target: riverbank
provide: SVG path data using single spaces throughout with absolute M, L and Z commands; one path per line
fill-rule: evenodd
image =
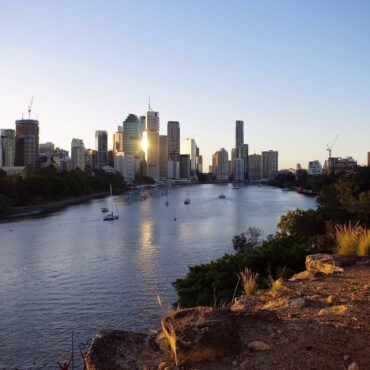
M 91 200 L 100 198 L 108 196 L 110 192 L 101 192 L 74 198 L 71 198 L 59 201 L 46 203 L 37 205 L 18 207 L 14 207 L 4 214 L 0 214 L 0 222 L 13 221 L 11 220 L 30 217 L 43 215 L 69 206 L 78 204 L 86 202 Z

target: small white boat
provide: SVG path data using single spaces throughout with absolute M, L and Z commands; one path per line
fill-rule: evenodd
M 189 186 L 187 183 L 187 197 L 184 202 L 185 205 L 189 205 L 191 201 L 190 202 L 189 191 Z
M 224 199 L 227 197 L 223 194 L 220 194 L 219 197 L 220 199 Z
M 118 208 L 114 200 L 112 193 L 112 187 L 110 184 L 110 189 L 112 205 L 112 210 L 113 208 L 113 203 L 116 209 L 117 214 L 113 214 L 115 213 L 113 211 L 109 214 L 104 217 L 103 220 L 104 221 L 110 221 L 115 220 L 119 218 L 118 209 Z

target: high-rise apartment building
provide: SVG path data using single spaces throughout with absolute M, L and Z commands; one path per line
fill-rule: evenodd
M 15 132 L 16 140 L 16 147 L 15 166 L 30 166 L 34 168 L 39 166 L 39 121 L 31 119 L 22 119 L 16 121 L 16 134 Z
M 96 159 L 97 153 L 95 150 L 91 149 L 86 149 L 85 152 L 85 167 L 88 166 L 92 169 L 95 169 L 96 167 Z
M 252 154 L 254 155 L 249 155 L 249 163 L 248 172 L 249 170 L 248 176 L 250 181 L 257 181 L 262 179 L 263 173 L 262 159 L 262 155 Z
M 133 154 L 126 154 L 122 152 L 116 152 L 114 155 L 114 169 L 118 172 L 123 176 L 125 181 L 131 182 L 135 180 L 135 158 Z
M 147 150 L 146 160 L 147 170 L 147 176 L 157 179 L 159 178 L 159 113 L 148 109 L 146 117 L 147 141 L 148 145 Z
M 85 169 L 85 149 L 83 141 L 84 140 L 73 138 L 71 144 L 71 168 L 74 169 L 80 168 L 78 169 L 83 170 Z
M 263 177 L 267 179 L 271 179 L 275 177 L 278 173 L 278 153 L 279 152 L 270 150 L 271 151 L 264 151 L 263 150 L 262 155 Z
M 310 161 L 308 165 L 308 174 L 311 175 L 321 175 L 323 171 L 321 163 L 317 160 L 313 160 L 315 161 Z
M 167 135 L 160 135 L 159 138 L 159 177 L 162 178 L 167 178 L 168 176 L 168 139 Z
M 15 135 L 15 131 L 11 129 L 1 129 L 0 132 L 0 168 L 3 167 L 13 167 L 15 164 L 16 142 Z
M 244 165 L 244 178 L 245 180 L 248 179 L 248 172 L 249 152 L 249 148 L 248 144 L 241 144 L 237 149 L 237 157 L 243 159 Z
M 167 125 L 168 148 L 168 158 L 174 161 L 179 161 L 180 151 L 180 127 L 179 122 L 175 121 L 169 121 Z
M 124 137 L 123 126 L 121 126 L 119 125 L 117 130 L 113 135 L 113 151 L 114 153 L 118 152 L 122 152 L 124 151 L 123 142 L 124 139 L 122 138 Z
M 103 130 L 97 130 L 95 133 L 95 148 L 97 153 L 96 156 L 96 161 L 97 159 L 96 166 L 99 170 L 100 169 L 108 164 L 108 150 L 107 135 L 107 131 Z
M 235 147 L 237 148 L 244 144 L 244 122 L 239 120 L 236 121 L 235 140 L 236 138 L 235 144 L 236 142 Z
M 213 154 L 212 161 L 212 174 L 215 175 L 217 181 L 228 181 L 229 179 L 229 167 L 228 152 L 223 148 Z

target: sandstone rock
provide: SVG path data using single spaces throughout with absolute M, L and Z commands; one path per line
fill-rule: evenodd
M 329 295 L 326 300 L 326 302 L 330 304 L 334 303 L 335 299 L 334 296 L 330 295 Z
M 349 364 L 348 370 L 360 370 L 360 369 L 359 365 L 355 362 L 353 362 L 350 366 Z
M 314 255 L 310 255 L 306 257 L 306 268 L 308 272 L 315 273 L 320 273 L 327 274 L 340 273 L 344 271 L 342 267 L 353 265 L 356 263 L 356 258 L 352 257 L 336 255 L 320 254 L 316 254 Z
M 228 310 L 217 310 L 205 307 L 197 307 L 199 308 L 186 309 L 175 312 L 166 317 L 161 323 L 164 332 L 169 342 L 177 366 L 181 366 L 188 365 L 207 360 L 212 360 L 216 358 L 233 355 L 241 350 L 241 343 L 238 329 L 234 323 L 233 314 Z
M 332 306 L 324 308 L 321 309 L 318 314 L 319 316 L 324 315 L 328 315 L 333 314 L 340 315 L 347 314 L 348 312 L 348 307 L 345 305 L 335 305 L 337 306 Z
M 259 351 L 266 351 L 271 349 L 271 347 L 266 343 L 262 341 L 253 341 L 248 343 L 248 348 L 252 350 Z
M 306 267 L 307 271 L 312 272 L 310 273 L 320 272 L 324 274 L 331 274 L 339 272 L 343 272 L 342 263 L 342 258 L 336 255 L 324 254 L 318 253 L 320 254 L 315 254 L 306 257 Z
M 156 342 L 155 336 L 126 331 L 114 330 L 100 331 L 95 337 L 86 357 L 86 362 L 87 370 L 109 370 L 113 369 L 118 370 L 141 370 L 146 367 L 150 368 L 153 363 L 159 363 L 163 357 L 163 353 Z
M 298 273 L 292 276 L 293 277 L 288 280 L 293 282 L 295 281 L 306 280 L 314 280 L 316 275 L 311 272 L 306 270 L 305 271 Z

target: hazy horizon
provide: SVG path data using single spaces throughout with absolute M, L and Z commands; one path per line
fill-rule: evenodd
M 167 120 L 180 121 L 182 138 L 194 137 L 203 156 L 204 170 L 208 170 L 212 154 L 223 146 L 229 152 L 235 144 L 235 120 L 244 120 L 244 136 L 251 155 L 266 150 L 279 150 L 279 168 L 295 167 L 297 162 L 306 167 L 309 160 L 319 159 L 322 163 L 327 157 L 326 144 L 331 144 L 335 136 L 339 137 L 333 149 L 333 156 L 352 156 L 361 164 L 365 164 L 369 147 L 370 85 L 370 25 L 368 21 L 370 3 L 363 1 L 280 1 L 169 1 L 74 1 L 15 0 L 0 2 L 0 61 L 1 75 L 0 96 L 2 107 L 0 114 L 0 128 L 14 128 L 16 119 L 26 115 L 31 95 L 35 97 L 32 115 L 40 120 L 40 142 L 50 141 L 70 151 L 71 138 L 82 138 L 87 148 L 94 147 L 94 134 L 97 129 L 107 130 L 110 148 L 113 134 L 129 113 L 141 115 L 147 110 L 149 93 L 152 108 L 160 113 L 161 134 L 166 134 Z

